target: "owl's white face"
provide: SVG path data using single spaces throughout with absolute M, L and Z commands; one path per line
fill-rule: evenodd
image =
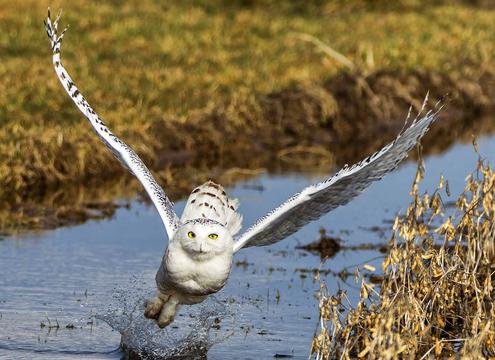
M 193 258 L 199 260 L 205 260 L 221 254 L 232 254 L 233 250 L 233 240 L 231 235 L 225 227 L 214 221 L 203 219 L 199 219 L 197 220 L 188 222 L 181 226 L 175 235 L 175 238 L 184 250 Z

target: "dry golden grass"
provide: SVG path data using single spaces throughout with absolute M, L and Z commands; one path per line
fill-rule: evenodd
M 446 209 L 444 205 L 450 195 L 447 182 L 441 179 L 437 190 L 430 194 L 418 194 L 418 184 L 422 177 L 422 167 L 420 167 L 411 192 L 412 201 L 404 217 L 396 217 L 393 236 L 390 242 L 390 251 L 383 263 L 384 279 L 378 288 L 362 280 L 360 301 L 342 315 L 341 311 L 350 305 L 343 291 L 335 295 L 326 294 L 323 286 L 320 301 L 321 329 L 313 341 L 312 351 L 317 359 L 350 358 L 385 359 L 410 359 L 445 358 L 460 355 L 464 358 L 477 359 L 495 356 L 495 291 L 494 287 L 495 257 L 495 174 L 487 163 L 480 159 L 476 172 L 466 177 L 466 187 L 455 203 L 455 209 Z
M 64 92 L 52 69 L 50 49 L 42 24 L 48 6 L 65 9 L 61 25 L 71 24 L 62 48 L 64 63 L 85 96 L 114 132 L 131 145 L 152 169 L 161 171 L 160 177 L 169 179 L 169 168 L 184 165 L 185 159 L 201 165 L 228 167 L 233 165 L 252 168 L 266 165 L 257 160 L 251 165 L 244 154 L 257 153 L 270 164 L 280 150 L 283 154 L 304 148 L 319 151 L 318 146 L 348 141 L 353 132 L 365 130 L 378 119 L 385 122 L 377 131 L 400 129 L 401 124 L 389 124 L 391 116 L 402 119 L 409 105 L 423 98 L 427 90 L 436 90 L 439 97 L 450 91 L 464 112 L 492 103 L 493 75 L 495 11 L 467 3 L 437 2 L 426 7 L 416 1 L 401 1 L 392 6 L 388 2 L 280 1 L 249 0 L 235 3 L 220 0 L 167 2 L 153 0 L 105 1 L 32 1 L 12 2 L 0 0 L 0 173 L 0 198 L 12 204 L 34 195 L 44 194 L 66 184 L 119 179 L 125 172 L 90 130 L 89 126 Z M 302 34 L 310 35 L 344 55 L 360 70 L 348 78 L 339 75 L 346 66 L 321 52 L 321 47 L 307 41 Z M 391 71 L 386 82 L 380 74 L 383 69 L 399 69 L 412 77 L 400 76 L 398 81 L 389 81 L 399 74 Z M 440 82 L 428 82 L 415 72 L 440 74 Z M 359 150 L 344 159 L 336 153 L 333 157 L 339 161 L 350 161 L 363 155 Z M 390 139 L 377 143 L 375 138 L 372 150 Z M 354 123 L 366 117 L 366 124 Z

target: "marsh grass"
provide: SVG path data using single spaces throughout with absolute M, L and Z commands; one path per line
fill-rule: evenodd
M 418 187 L 424 169 L 420 166 L 411 191 L 412 201 L 404 216 L 396 218 L 389 253 L 382 265 L 385 276 L 378 286 L 362 280 L 359 303 L 351 305 L 343 290 L 334 295 L 328 294 L 323 285 L 320 298 L 320 329 L 313 341 L 312 352 L 317 359 L 350 358 L 389 359 L 408 359 L 445 358 L 458 355 L 464 358 L 486 358 L 495 356 L 495 290 L 493 284 L 495 268 L 495 174 L 487 163 L 480 158 L 476 171 L 467 177 L 465 191 L 457 198 L 455 210 L 449 212 L 444 205 L 446 198 L 451 197 L 447 182 L 441 178 L 437 189 L 432 193 L 419 194 Z
M 471 119 L 485 106 L 493 105 L 495 48 L 493 43 L 495 11 L 467 2 L 436 2 L 427 6 L 415 1 L 388 2 L 278 1 L 251 0 L 232 3 L 220 0 L 168 2 L 148 0 L 118 2 L 62 1 L 33 1 L 11 2 L 0 0 L 0 192 L 0 208 L 5 209 L 26 199 L 37 198 L 71 185 L 105 184 L 128 175 L 99 141 L 63 90 L 52 69 L 50 49 L 42 24 L 48 6 L 65 9 L 61 25 L 71 24 L 61 49 L 64 63 L 85 96 L 114 132 L 136 150 L 165 186 L 187 179 L 189 189 L 198 178 L 191 169 L 228 168 L 232 166 L 252 170 L 272 164 L 278 153 L 285 163 L 302 163 L 293 157 L 303 158 L 308 151 L 320 153 L 324 161 L 349 162 L 360 158 L 392 139 L 385 135 L 400 129 L 409 105 L 421 102 L 428 89 L 436 100 L 449 92 L 453 103 L 448 119 L 457 117 L 456 132 L 446 124 L 441 139 L 456 139 L 475 123 Z M 343 55 L 355 66 L 352 73 L 340 62 L 322 53 L 321 47 L 305 40 L 309 36 Z M 215 171 L 205 173 L 202 177 L 215 177 Z

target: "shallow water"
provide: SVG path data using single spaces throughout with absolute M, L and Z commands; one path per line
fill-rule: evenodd
M 296 249 L 297 245 L 306 244 L 318 238 L 318 229 L 323 227 L 349 245 L 386 242 L 395 213 L 406 208 L 409 202 L 408 193 L 417 165 L 409 161 L 346 206 L 334 211 L 283 242 L 270 247 L 245 249 L 236 256 L 231 278 L 225 288 L 206 304 L 182 307 L 175 323 L 163 333 L 150 322 L 140 318 L 142 300 L 153 292 L 153 279 L 166 243 L 161 223 L 154 208 L 134 201 L 129 208 L 120 208 L 111 220 L 92 221 L 80 226 L 19 237 L 3 238 L 0 244 L 0 358 L 22 358 L 61 359 L 70 358 L 119 359 L 125 354 L 118 348 L 122 335 L 103 321 L 102 316 L 118 330 L 130 326 L 142 332 L 138 335 L 128 333 L 127 342 L 137 341 L 168 354 L 184 347 L 176 343 L 187 338 L 185 346 L 198 345 L 194 352 L 204 357 L 208 348 L 207 357 L 213 359 L 257 359 L 285 355 L 306 360 L 318 318 L 315 292 L 320 285 L 300 270 L 320 267 L 320 256 Z M 245 225 L 249 225 L 266 212 L 300 189 L 323 178 L 309 174 L 286 174 L 273 176 L 262 175 L 255 179 L 239 183 L 228 192 L 240 200 Z M 435 187 L 441 174 L 448 179 L 453 198 L 463 189 L 465 176 L 475 167 L 477 157 L 470 144 L 454 146 L 443 154 L 426 158 L 426 177 L 421 187 L 431 189 Z M 321 267 L 338 272 L 346 268 L 353 273 L 356 264 L 372 264 L 379 270 L 383 255 L 374 250 L 340 252 Z M 330 274 L 324 279 L 331 293 L 342 287 L 347 290 L 351 300 L 356 299 L 359 287 L 351 276 L 346 282 Z M 478 139 L 480 152 L 494 164 L 495 160 L 495 136 Z M 378 231 L 370 231 L 374 227 L 384 228 L 385 237 Z M 221 322 L 205 333 L 217 317 Z M 180 213 L 185 203 L 179 202 L 176 207 Z M 128 321 L 130 312 L 135 314 L 132 321 Z M 207 311 L 213 312 L 201 319 Z

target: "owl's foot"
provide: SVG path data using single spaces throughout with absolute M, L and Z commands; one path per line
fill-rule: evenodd
M 145 305 L 145 307 L 144 316 L 149 319 L 158 319 L 159 316 L 164 304 L 163 300 L 158 297 L 157 297 L 153 299 L 146 300 Z
M 179 302 L 177 298 L 175 296 L 171 296 L 168 301 L 164 304 L 159 316 L 157 320 L 157 323 L 160 328 L 163 328 L 169 325 L 174 319 L 175 315 L 177 311 L 177 306 Z

